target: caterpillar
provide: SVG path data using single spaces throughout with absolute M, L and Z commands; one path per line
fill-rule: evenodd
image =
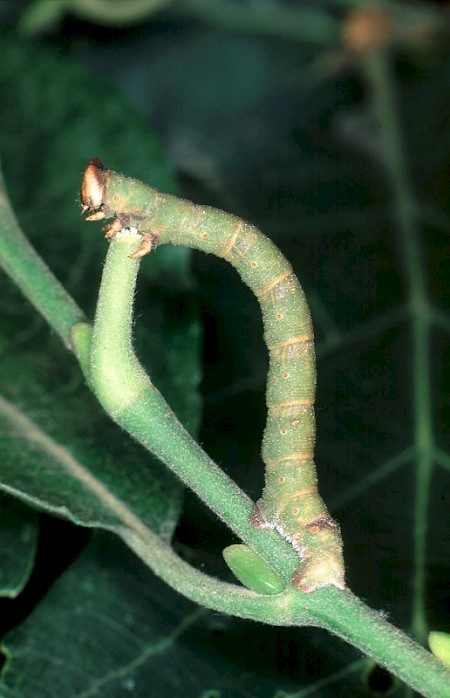
M 315 359 L 312 323 L 304 294 L 290 264 L 274 244 L 255 227 L 235 216 L 210 207 L 198 205 L 158 191 L 139 181 L 104 168 L 100 160 L 95 158 L 86 166 L 79 198 L 87 221 L 114 218 L 103 229 L 107 238 L 111 238 L 124 228 L 136 228 L 142 237 L 141 247 L 129 256 L 139 259 L 161 244 L 183 245 L 217 255 L 232 264 L 259 301 L 264 322 L 264 336 L 269 355 L 269 369 L 266 394 L 268 415 L 262 443 L 262 458 L 265 464 L 265 487 L 251 514 L 250 523 L 257 529 L 274 529 L 290 543 L 298 554 L 300 561 L 291 581 L 294 586 L 305 592 L 332 585 L 345 590 L 344 567 L 340 526 L 331 516 L 318 492 L 314 460 L 315 428 L 314 404 L 315 394 Z

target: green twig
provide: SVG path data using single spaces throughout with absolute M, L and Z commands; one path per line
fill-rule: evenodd
M 196 570 L 182 560 L 166 545 L 157 539 L 150 548 L 147 541 L 131 532 L 122 536 L 129 545 L 154 572 L 180 593 L 208 608 L 269 624 L 281 626 L 311 626 L 326 629 L 374 659 L 379 664 L 400 678 L 426 698 L 450 698 L 450 672 L 430 653 L 388 622 L 382 615 L 371 609 L 349 591 L 343 592 L 333 587 L 318 590 L 312 594 L 305 594 L 292 587 L 281 594 L 266 596 L 215 580 Z
M 112 2 L 109 0 L 71 0 L 70 5 L 70 9 L 76 14 L 84 18 L 106 25 L 119 26 L 132 24 L 146 19 L 155 13 L 173 4 L 173 0 L 115 0 Z
M 222 30 L 253 35 L 264 35 L 296 41 L 302 44 L 309 43 L 328 46 L 337 42 L 339 35 L 339 23 L 323 10 L 310 7 L 291 7 L 278 3 L 267 4 L 263 3 L 250 3 L 244 4 L 231 0 L 185 0 L 180 4 L 175 6 L 174 10 L 179 15 L 188 17 Z
M 149 20 L 154 15 L 164 10 L 168 10 L 172 16 L 190 19 L 227 31 L 255 35 L 265 35 L 305 43 L 328 45 L 337 41 L 339 30 L 338 22 L 323 10 L 311 8 L 291 8 L 281 4 L 248 3 L 244 4 L 231 0 L 113 0 L 35 0 L 23 14 L 19 24 L 20 30 L 27 34 L 35 34 L 56 20 L 60 19 L 64 13 L 71 13 L 90 21 L 107 26 L 125 26 Z
M 0 173 L 0 264 L 26 297 L 59 335 L 68 349 L 73 350 L 71 331 L 73 324 L 84 321 L 84 314 L 33 248 L 21 230 L 7 196 L 1 172 Z
M 149 546 L 149 541 L 131 532 L 121 535 L 129 545 L 153 571 L 177 591 L 193 601 L 211 609 L 264 623 L 280 626 L 305 626 L 320 627 L 333 633 L 375 660 L 378 664 L 400 678 L 426 698 L 450 698 L 450 671 L 430 653 L 388 622 L 382 615 L 371 609 L 349 591 L 342 592 L 334 587 L 318 590 L 312 594 L 305 594 L 292 587 L 280 594 L 264 596 L 211 578 L 193 568 L 181 559 L 166 545 L 157 539 Z
M 110 246 L 105 263 L 92 336 L 90 378 L 92 388 L 105 409 L 115 421 L 138 441 L 170 467 L 181 480 L 198 494 L 218 516 L 228 524 L 242 540 L 258 550 L 264 558 L 268 556 L 286 577 L 294 571 L 298 558 L 290 546 L 274 532 L 258 531 L 251 526 L 249 519 L 253 503 L 236 485 L 207 455 L 182 426 L 160 393 L 150 381 L 134 354 L 131 339 L 133 298 L 139 262 L 126 256 L 139 246 L 140 236 L 121 235 L 115 237 Z
M 411 380 L 413 388 L 413 414 L 415 434 L 416 463 L 415 528 L 415 557 L 414 592 L 412 625 L 415 636 L 424 642 L 427 632 L 426 612 L 424 603 L 425 587 L 427 518 L 433 465 L 433 433 L 431 381 L 431 330 L 432 318 L 426 280 L 424 255 L 420 236 L 419 223 L 420 218 L 403 143 L 401 124 L 392 65 L 388 51 L 380 50 L 367 55 L 363 64 L 372 92 L 373 106 L 382 142 L 382 157 L 390 180 L 400 246 L 401 257 L 404 261 L 405 278 L 411 311 Z
M 61 0 L 34 0 L 24 11 L 19 22 L 19 31 L 27 35 L 33 35 L 45 30 L 48 26 L 61 19 L 65 13 L 72 13 L 84 19 L 108 26 L 125 26 L 143 21 L 155 13 L 172 4 L 174 0 L 112 0 Z
M 160 394 L 152 384 L 134 355 L 131 338 L 133 296 L 139 261 L 127 257 L 139 247 L 139 239 L 134 234 L 120 234 L 111 242 L 104 269 L 92 339 L 90 379 L 94 390 L 105 408 L 120 425 L 149 450 L 155 453 L 223 519 L 241 538 L 288 578 L 297 562 L 295 554 L 287 548 L 282 538 L 270 532 L 261 533 L 252 529 L 248 521 L 252 503 L 208 457 L 183 429 Z M 311 625 L 325 628 L 363 651 L 429 698 L 450 698 L 450 673 L 427 652 L 356 598 L 351 592 L 328 587 L 307 595 L 290 586 L 284 593 L 266 597 L 212 580 L 182 563 L 167 546 L 157 550 L 145 537 L 132 530 L 122 535 L 129 545 L 153 570 L 174 588 L 188 597 L 209 607 L 232 614 L 278 625 Z

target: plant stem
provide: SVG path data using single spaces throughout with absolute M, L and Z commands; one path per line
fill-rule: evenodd
M 338 41 L 339 31 L 339 25 L 337 21 L 324 11 L 320 9 L 296 7 L 289 7 L 280 3 L 267 4 L 261 3 L 248 3 L 244 5 L 240 3 L 227 0 L 184 0 L 184 3 L 174 9 L 177 15 L 185 16 L 226 31 L 256 35 L 265 35 L 296 41 L 302 44 L 309 43 L 329 46 Z
M 211 609 L 248 619 L 280 626 L 311 626 L 323 628 L 338 636 L 373 659 L 427 698 L 450 698 L 450 671 L 430 653 L 388 622 L 381 614 L 371 609 L 349 591 L 342 592 L 334 587 L 318 590 L 311 594 L 305 594 L 292 587 L 280 594 L 264 596 L 211 578 L 193 568 L 177 556 L 171 548 L 151 534 L 157 540 L 149 546 L 148 541 L 133 532 L 127 532 L 121 536 L 150 568 L 173 588 L 193 601 Z
M 410 370 L 413 389 L 413 414 L 417 455 L 416 464 L 416 476 L 414 550 L 415 556 L 414 591 L 412 625 L 415 636 L 422 641 L 426 639 L 427 627 L 425 605 L 425 583 L 427 520 L 433 464 L 433 433 L 431 381 L 431 325 L 432 319 L 426 281 L 424 256 L 418 223 L 419 217 L 404 147 L 392 67 L 388 52 L 381 50 L 367 56 L 363 64 L 372 90 L 373 106 L 382 142 L 382 154 L 393 192 L 394 208 L 402 258 L 404 263 L 407 291 L 410 300 L 412 360 Z
M 324 604 L 322 608 L 314 608 L 314 613 L 321 621 L 320 625 L 355 646 L 427 698 L 450 698 L 450 671 L 429 652 L 424 649 L 405 634 L 393 626 L 380 614 L 369 608 L 350 592 L 341 592 L 333 589 L 334 597 L 331 603 Z M 310 598 L 307 594 L 308 598 L 296 599 L 302 609 L 309 608 Z M 318 596 L 319 591 L 311 597 Z
M 4 270 L 21 290 L 27 298 L 58 334 L 68 349 L 73 350 L 71 331 L 73 325 L 84 320 L 84 314 L 27 240 L 21 229 L 15 216 L 6 193 L 2 175 L 0 171 L 0 264 Z
M 135 357 L 131 342 L 132 306 L 139 261 L 126 257 L 140 245 L 136 235 L 118 235 L 111 242 L 104 269 L 92 339 L 90 377 L 94 391 L 113 419 L 149 450 L 157 455 L 189 486 L 246 542 L 288 579 L 299 560 L 281 537 L 270 531 L 258 532 L 248 524 L 252 502 L 208 457 L 182 427 Z M 450 698 L 450 674 L 435 658 L 390 624 L 379 614 L 369 608 L 350 592 L 328 587 L 306 595 L 291 586 L 282 594 L 263 596 L 211 579 L 182 562 L 168 546 L 150 541 L 139 530 L 124 530 L 121 535 L 130 546 L 156 573 L 175 589 L 189 598 L 210 608 L 276 625 L 311 625 L 327 629 L 361 650 L 429 698 Z
M 256 549 L 266 559 L 277 567 L 286 580 L 292 574 L 298 562 L 298 557 L 290 546 L 273 531 L 258 531 L 251 526 L 249 519 L 253 503 L 242 491 L 207 455 L 182 426 L 163 397 L 151 382 L 134 354 L 131 338 L 133 298 L 139 262 L 126 256 L 139 246 L 140 237 L 122 234 L 115 237 L 110 245 L 104 267 L 92 337 L 91 349 L 90 381 L 93 390 L 108 414 L 133 437 L 170 467 L 176 475 L 200 497 L 245 542 Z
M 363 652 L 427 698 L 450 698 L 450 671 L 430 653 L 388 622 L 381 614 L 371 609 L 348 590 L 344 592 L 333 587 L 318 590 L 312 594 L 305 594 L 292 587 L 280 594 L 264 596 L 211 578 L 196 570 L 179 558 L 173 550 L 152 534 L 156 540 L 150 547 L 147 540 L 131 532 L 121 536 L 151 569 L 173 588 L 195 602 L 214 610 L 278 626 L 315 626 L 328 630 Z
M 82 18 L 86 18 L 91 21 L 108 26 L 119 27 L 137 23 L 146 19 L 172 4 L 173 0 L 116 0 L 112 3 L 108 0 L 72 0 L 70 7 L 70 11 Z
M 152 571 L 176 591 L 192 601 L 209 609 L 230 615 L 279 626 L 304 625 L 312 626 L 317 624 L 314 614 L 299 604 L 294 613 L 290 589 L 279 595 L 265 595 L 256 593 L 243 587 L 221 581 L 196 569 L 179 557 L 171 547 L 148 529 L 145 535 L 135 529 L 126 529 L 119 535 L 127 544 L 146 564 Z

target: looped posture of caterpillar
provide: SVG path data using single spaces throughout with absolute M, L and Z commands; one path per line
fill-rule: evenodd
M 313 457 L 315 438 L 314 398 L 315 394 L 315 362 L 312 325 L 304 293 L 289 263 L 271 241 L 253 226 L 234 216 L 209 207 L 197 205 L 160 192 L 140 182 L 104 168 L 98 159 L 93 159 L 85 170 L 80 196 L 82 211 L 90 222 L 115 217 L 104 229 L 107 237 L 112 237 L 124 228 L 135 227 L 142 236 L 142 245 L 131 257 L 138 258 L 148 254 L 155 246 L 167 243 L 195 248 L 224 258 L 233 265 L 260 302 L 264 323 L 264 335 L 270 358 L 267 392 L 268 417 L 263 439 L 262 456 L 266 466 L 265 488 L 251 515 L 251 522 L 254 528 L 274 528 L 298 551 L 300 562 L 291 582 L 305 593 L 330 585 L 345 589 L 342 543 L 339 526 L 332 518 L 318 493 L 316 472 Z

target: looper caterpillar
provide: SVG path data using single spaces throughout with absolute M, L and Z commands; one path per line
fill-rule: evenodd
M 289 263 L 271 241 L 256 228 L 237 217 L 209 207 L 197 205 L 160 192 L 138 181 L 104 168 L 98 159 L 92 159 L 85 171 L 80 194 L 83 213 L 87 212 L 86 220 L 93 221 L 114 218 L 104 229 L 107 237 L 112 237 L 124 228 L 135 227 L 142 236 L 141 246 L 131 257 L 140 258 L 160 244 L 182 245 L 215 254 L 231 263 L 256 296 L 260 304 L 264 323 L 264 337 L 268 348 L 270 361 L 266 395 L 268 414 L 262 447 L 262 456 L 266 466 L 264 492 L 251 513 L 251 522 L 254 528 L 274 528 L 298 551 L 300 563 L 292 579 L 293 585 L 306 593 L 330 585 L 345 589 L 342 543 L 339 526 L 331 517 L 317 490 L 317 478 L 313 456 L 315 437 L 314 401 L 315 393 L 315 362 L 312 325 L 303 291 Z

